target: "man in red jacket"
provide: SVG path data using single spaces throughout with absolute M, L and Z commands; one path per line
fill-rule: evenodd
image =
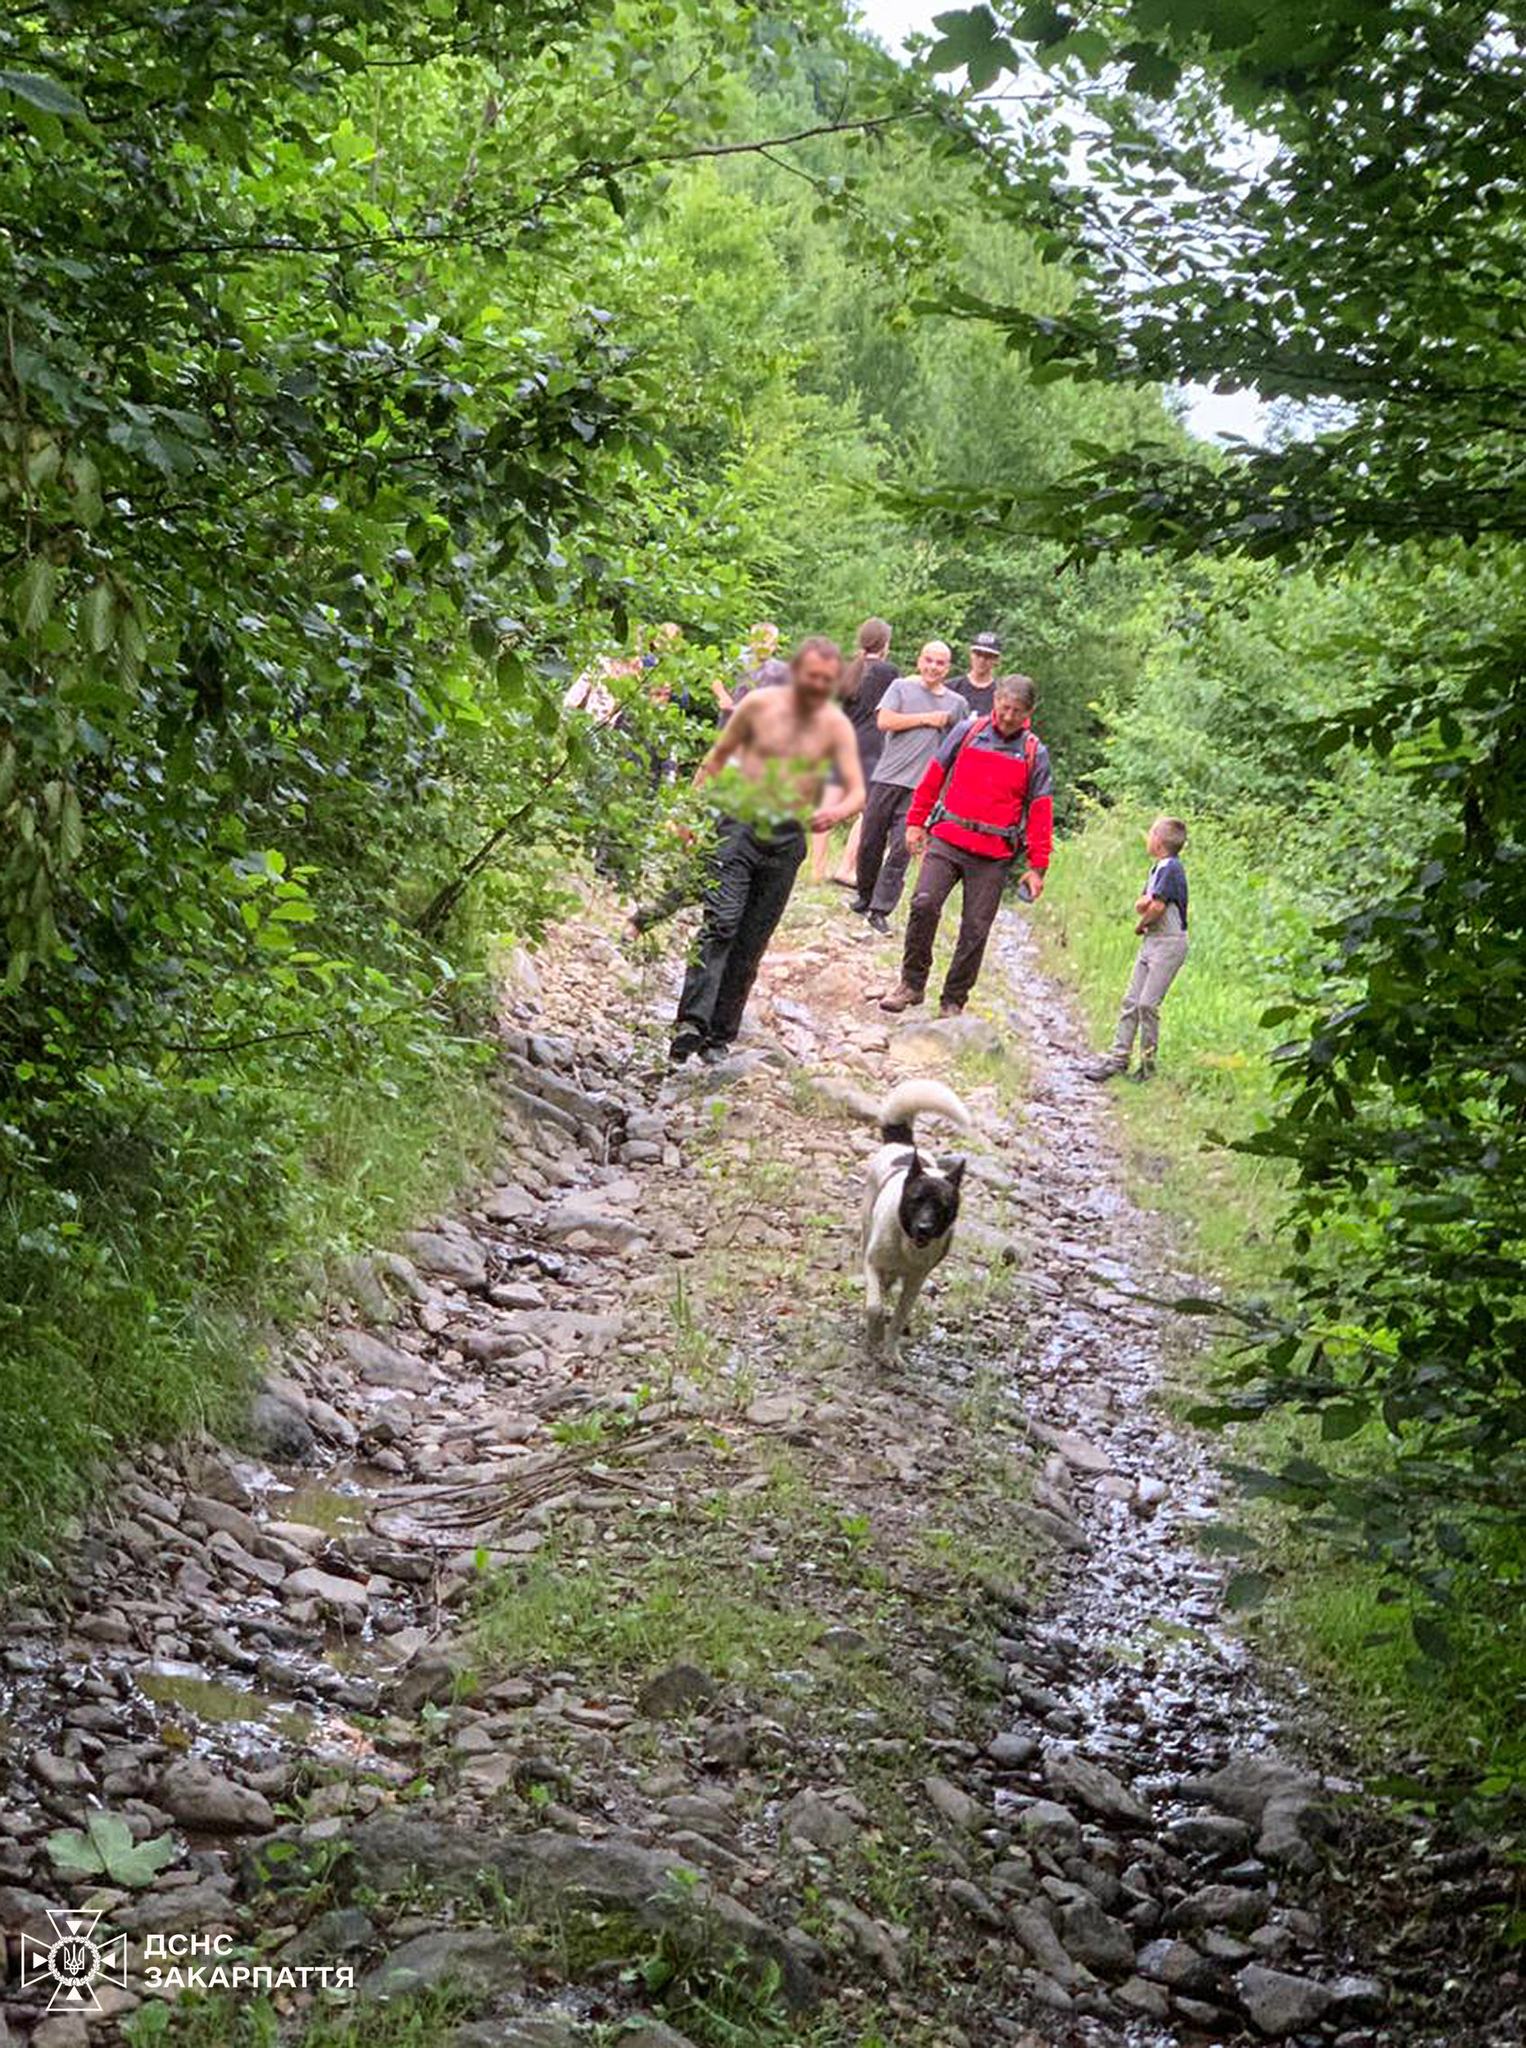
M 900 985 L 880 1000 L 883 1011 L 901 1012 L 923 1001 L 942 909 L 956 884 L 963 888 L 959 934 L 941 994 L 940 1015 L 960 1014 L 978 975 L 1007 874 L 1020 848 L 1026 848 L 1022 890 L 1030 901 L 1041 895 L 1052 846 L 1052 778 L 1047 751 L 1030 728 L 1036 693 L 1030 678 L 1010 675 L 997 682 L 990 717 L 969 716 L 949 733 L 921 777 L 908 812 L 906 838 L 909 853 L 923 856 L 921 875 L 909 909 Z

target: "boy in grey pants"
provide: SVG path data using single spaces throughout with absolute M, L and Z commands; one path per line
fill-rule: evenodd
M 1088 1079 L 1104 1081 L 1127 1072 L 1136 1033 L 1140 1043 L 1140 1062 L 1133 1078 L 1144 1081 L 1154 1074 L 1158 1044 L 1160 1005 L 1187 955 L 1188 889 L 1185 868 L 1179 857 L 1188 836 L 1183 821 L 1165 816 L 1156 819 L 1147 834 L 1146 847 L 1153 864 L 1144 890 L 1134 906 L 1141 941 L 1110 1052 L 1085 1070 Z

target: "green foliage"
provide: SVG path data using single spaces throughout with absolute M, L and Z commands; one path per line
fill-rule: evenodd
M 1520 326 L 1499 311 L 1516 300 L 1526 134 L 1518 118 L 1524 60 L 1516 25 L 1467 0 L 1393 6 L 1303 4 L 1272 14 L 1102 0 L 1070 13 L 1033 7 L 1011 19 L 946 21 L 945 65 L 984 39 L 987 67 L 1038 59 L 1054 89 L 1025 95 L 1005 156 L 1028 195 L 1059 172 L 1066 118 L 1095 126 L 1087 189 L 1064 195 L 1078 294 L 1057 320 L 966 294 L 952 309 L 996 322 L 1035 372 L 1107 381 L 1209 380 L 1291 403 L 1290 429 L 1268 446 L 1207 458 L 1168 449 L 1097 450 L 1046 494 L 987 497 L 984 514 L 1061 540 L 1082 557 L 1120 545 L 1172 556 L 1225 555 L 1334 571 L 1357 634 L 1298 745 L 1369 756 L 1392 791 L 1381 859 L 1353 867 L 1358 901 L 1322 937 L 1329 973 L 1272 1008 L 1266 1021 L 1290 1034 L 1277 1118 L 1247 1143 L 1294 1178 L 1288 1281 L 1298 1312 L 1247 1360 L 1241 1413 L 1287 1405 L 1323 1418 L 1331 1442 L 1370 1425 L 1386 1436 L 1387 1456 L 1358 1469 L 1307 1455 L 1262 1478 L 1264 1486 L 1422 1589 L 1435 1606 L 1411 1631 L 1426 1655 L 1448 1655 L 1447 1610 L 1502 1598 L 1501 1565 L 1526 1545 L 1526 1298 L 1523 1294 L 1526 938 L 1526 725 L 1520 712 L 1526 659 L 1526 478 Z M 1235 141 L 1248 121 L 1263 139 L 1251 161 Z
M 178 1854 L 172 1836 L 163 1836 L 138 1842 L 125 1821 L 112 1813 L 98 1812 L 88 1815 L 84 1830 L 57 1830 L 48 1837 L 47 1850 L 54 1869 L 61 1875 L 72 1879 L 103 1877 L 112 1883 L 136 1889 L 150 1885 L 157 1873 Z

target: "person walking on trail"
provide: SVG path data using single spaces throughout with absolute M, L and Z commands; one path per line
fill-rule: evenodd
M 806 849 L 806 815 L 811 833 L 822 833 L 859 813 L 865 795 L 852 726 L 833 698 L 842 668 L 841 653 L 831 640 L 816 635 L 802 640 L 792 661 L 790 687 L 758 689 L 739 705 L 695 775 L 696 788 L 715 778 L 731 763 L 758 790 L 759 806 L 772 800 L 777 816 L 768 824 L 723 817 L 700 934 L 682 988 L 669 1055 L 675 1066 L 697 1053 L 708 1061 L 720 1060 L 736 1037 L 762 956 L 787 904 Z M 841 797 L 824 804 L 821 793 L 829 777 L 841 788 Z
M 1052 848 L 1052 778 L 1048 753 L 1031 729 L 1036 687 L 1028 677 L 1011 675 L 996 682 L 990 717 L 965 717 L 938 749 L 913 794 L 905 834 L 911 853 L 924 856 L 908 919 L 900 984 L 881 1000 L 880 1008 L 895 1014 L 923 1001 L 943 907 L 956 886 L 963 889 L 959 932 L 941 992 L 940 1016 L 958 1015 L 963 1010 L 976 981 L 1007 876 L 1020 851 L 1024 853 L 1023 893 L 1029 901 L 1041 895 Z
M 1136 933 L 1142 938 L 1109 1053 L 1085 1069 L 1087 1078 L 1103 1082 L 1128 1071 L 1136 1033 L 1141 1055 L 1134 1077 L 1142 1082 L 1153 1077 L 1158 1053 L 1160 1008 L 1188 953 L 1188 887 L 1185 867 L 1180 857 L 1187 841 L 1187 828 L 1179 818 L 1157 817 L 1145 838 L 1152 865 L 1143 891 L 1135 903 Z
M 841 703 L 855 731 L 861 771 L 867 786 L 879 759 L 883 738 L 877 723 L 877 712 L 886 689 L 900 674 L 888 657 L 893 628 L 884 620 L 873 616 L 862 623 L 857 632 L 855 653 L 844 671 L 839 694 Z M 856 860 L 862 824 L 862 813 L 853 824 L 833 880 L 843 887 L 856 888 Z M 824 834 L 813 842 L 811 853 L 811 880 L 824 881 L 831 853 L 832 840 Z
M 857 863 L 857 893 L 849 908 L 882 935 L 889 933 L 889 915 L 900 901 L 909 857 L 904 828 L 912 796 L 943 734 L 964 715 L 965 705 L 946 685 L 951 656 L 947 644 L 934 639 L 920 649 L 916 677 L 902 677 L 888 684 L 875 717 L 883 741 L 866 802 Z
M 978 715 L 988 716 L 992 713 L 998 661 L 1003 646 L 998 635 L 990 631 L 983 631 L 974 635 L 969 644 L 969 668 L 967 672 L 950 678 L 950 688 L 963 697 L 970 710 Z

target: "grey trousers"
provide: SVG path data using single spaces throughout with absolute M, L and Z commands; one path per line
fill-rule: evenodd
M 1160 1007 L 1170 986 L 1188 955 L 1188 936 L 1184 933 L 1149 933 L 1142 940 L 1122 1007 L 1110 1057 L 1126 1067 L 1137 1032 L 1142 1058 L 1153 1062 L 1158 1048 Z

